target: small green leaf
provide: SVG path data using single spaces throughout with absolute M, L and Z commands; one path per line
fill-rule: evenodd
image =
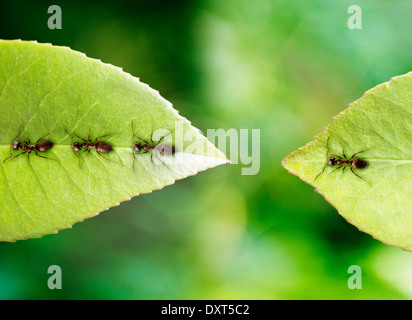
M 147 193 L 208 168 L 228 162 L 226 156 L 219 151 L 184 118 L 156 91 L 121 69 L 87 57 L 83 54 L 67 48 L 33 42 L 0 40 L 0 192 L 1 196 L 0 223 L 0 241 L 11 241 L 41 236 L 61 230 L 142 193 Z M 54 143 L 54 147 L 41 155 L 54 160 L 38 157 L 32 152 L 29 160 L 27 154 L 5 160 L 11 154 L 10 144 L 19 132 L 21 127 L 21 138 L 35 143 L 40 137 L 50 133 L 46 138 Z M 104 154 L 105 159 L 92 150 L 77 157 L 71 149 L 72 141 L 83 141 L 76 137 L 72 140 L 65 130 L 86 139 L 90 131 L 92 141 L 99 136 L 112 134 L 100 140 L 113 144 L 114 152 Z M 175 145 L 176 153 L 172 156 L 162 156 L 159 152 L 132 155 L 132 143 L 140 140 L 132 134 L 132 121 L 137 136 L 150 142 L 151 136 L 155 142 L 169 132 L 162 142 Z M 23 151 L 12 151 L 13 157 Z
M 412 72 L 405 75 L 394 77 L 388 82 L 379 85 L 366 92 L 360 99 L 354 102 L 344 111 L 334 118 L 333 122 L 313 141 L 289 155 L 281 162 L 285 168 L 316 188 L 339 212 L 345 219 L 362 231 L 387 244 L 396 246 L 412 251 Z M 356 153 L 363 151 L 353 157 L 365 159 L 368 165 L 362 169 L 355 169 L 348 166 L 335 170 L 339 165 L 330 166 L 326 165 L 327 158 L 335 156 L 343 156 L 343 150 L 349 159 Z M 330 151 L 327 157 L 327 145 Z

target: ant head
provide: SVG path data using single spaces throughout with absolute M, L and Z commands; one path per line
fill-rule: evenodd
M 332 166 L 334 166 L 336 163 L 336 159 L 334 157 L 330 157 L 327 161 L 327 165 Z
M 72 150 L 75 152 L 77 152 L 81 150 L 81 144 L 78 142 L 74 142 L 72 145 Z
M 142 151 L 143 147 L 141 143 L 137 142 L 132 145 L 132 149 L 137 152 L 138 152 Z
M 19 150 L 19 149 L 21 146 L 21 142 L 20 142 L 16 140 L 17 141 L 13 141 L 11 145 L 11 148 L 14 150 Z
M 175 152 L 175 147 L 169 144 L 160 144 L 162 145 L 158 145 L 155 149 L 160 152 L 160 153 L 164 155 L 169 156 L 173 155 Z

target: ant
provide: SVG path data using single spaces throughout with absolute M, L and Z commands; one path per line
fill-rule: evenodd
M 48 140 L 41 140 L 52 133 L 47 134 L 42 137 L 38 139 L 34 145 L 31 144 L 30 139 L 25 140 L 20 137 L 21 129 L 19 129 L 19 133 L 13 140 L 10 146 L 10 156 L 6 158 L 3 162 L 4 164 L 9 158 L 14 159 L 23 154 L 28 154 L 28 160 L 30 164 L 30 154 L 33 152 L 39 157 L 51 160 L 57 160 L 55 159 L 49 158 L 38 154 L 38 152 L 46 152 L 50 150 L 54 145 L 54 143 Z M 24 152 L 18 154 L 13 157 L 12 150 L 16 151 L 20 149 Z
M 101 136 L 96 138 L 93 142 L 90 137 L 90 128 L 87 140 L 80 137 L 74 133 L 72 134 L 74 135 L 78 138 L 84 141 L 85 142 L 74 142 L 72 145 L 72 150 L 74 153 L 79 159 L 79 166 L 81 169 L 80 160 L 80 154 L 86 152 L 90 153 L 91 149 L 95 149 L 98 154 L 105 159 L 109 161 L 113 161 L 103 156 L 102 153 L 109 153 L 113 151 L 113 148 L 111 144 L 107 142 L 102 141 L 98 141 L 98 139 L 109 136 L 114 134 L 109 134 Z M 68 135 L 69 135 L 73 138 L 70 133 L 65 130 Z M 76 152 L 79 152 L 80 150 L 81 152 L 77 154 Z
M 150 143 L 134 134 L 133 121 L 132 122 L 132 126 L 133 138 L 135 137 L 139 139 L 145 143 L 137 142 L 133 143 L 132 148 L 132 153 L 134 158 L 133 163 L 133 169 L 134 171 L 135 157 L 136 154 L 142 154 L 147 153 L 152 150 L 151 160 L 153 164 L 153 156 L 157 151 L 156 155 L 160 161 L 161 161 L 157 153 L 164 155 L 170 156 L 175 154 L 176 150 L 174 146 L 170 144 L 161 144 L 161 143 L 165 137 L 173 132 L 174 130 L 170 131 L 159 139 L 157 142 L 153 142 L 153 130 L 152 132 L 150 141 L 152 142 Z
M 348 166 L 353 174 L 359 178 L 366 181 L 366 180 L 357 174 L 355 172 L 353 169 L 362 169 L 366 168 L 368 164 L 367 161 L 361 158 L 354 158 L 354 156 L 364 152 L 370 150 L 370 148 L 356 153 L 351 156 L 349 159 L 345 154 L 343 146 L 342 147 L 343 153 L 343 157 L 336 155 L 332 154 L 332 157 L 328 158 L 329 150 L 329 136 L 327 142 L 327 152 L 326 157 L 328 159 L 323 169 L 316 177 L 314 181 L 325 171 L 327 165 L 332 166 L 339 165 L 331 173 L 343 167 L 342 171 L 343 173 Z

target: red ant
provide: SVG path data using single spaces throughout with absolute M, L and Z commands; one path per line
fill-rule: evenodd
M 365 181 L 367 181 L 357 174 L 355 172 L 353 169 L 362 169 L 366 168 L 368 164 L 367 161 L 361 158 L 354 158 L 354 156 L 364 152 L 370 150 L 371 148 L 358 152 L 352 155 L 349 159 L 345 154 L 343 146 L 342 147 L 343 153 L 343 157 L 336 155 L 332 154 L 332 157 L 328 158 L 329 150 L 329 136 L 327 142 L 327 152 L 326 157 L 328 159 L 322 171 L 315 177 L 314 182 L 325 170 L 327 165 L 332 166 L 338 165 L 331 173 L 343 167 L 342 171 L 343 173 L 348 166 L 353 174 L 359 178 Z
M 6 158 L 3 162 L 4 164 L 9 158 L 14 159 L 23 154 L 28 154 L 28 160 L 30 164 L 30 154 L 33 152 L 39 157 L 51 160 L 57 160 L 55 159 L 49 158 L 38 154 L 38 152 L 46 152 L 50 150 L 54 145 L 54 143 L 48 140 L 41 140 L 52 133 L 47 134 L 42 137 L 38 139 L 34 145 L 31 144 L 30 139 L 27 138 L 27 141 L 20 137 L 21 128 L 18 134 L 13 140 L 10 146 L 10 156 Z M 13 157 L 12 150 L 16 151 L 20 149 L 24 152 L 18 154 Z
M 175 154 L 176 150 L 174 146 L 170 144 L 161 144 L 161 143 L 165 137 L 173 132 L 174 130 L 170 131 L 159 139 L 156 143 L 153 140 L 153 130 L 152 132 L 150 142 L 151 140 L 151 144 L 147 141 L 135 135 L 133 125 L 133 120 L 132 123 L 132 130 L 133 136 L 139 139 L 145 143 L 145 144 L 138 142 L 133 143 L 132 148 L 132 153 L 134 158 L 133 163 L 133 169 L 134 171 L 135 157 L 136 154 L 142 154 L 147 153 L 152 150 L 151 160 L 153 164 L 153 156 L 155 153 L 159 160 L 161 161 L 157 153 L 170 156 Z

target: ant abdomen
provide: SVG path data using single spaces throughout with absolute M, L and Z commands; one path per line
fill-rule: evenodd
M 157 146 L 154 148 L 162 154 L 168 156 L 174 155 L 175 153 L 175 147 L 171 145 L 167 144 L 162 144 Z
M 103 141 L 99 141 L 101 142 L 97 142 L 95 146 L 97 151 L 101 152 L 102 153 L 109 153 L 113 151 L 113 148 L 111 144 Z
M 364 169 L 367 165 L 367 161 L 363 159 L 359 158 L 354 158 L 356 159 L 353 159 L 351 163 L 352 167 L 354 167 L 356 169 Z
M 40 152 L 46 152 L 50 150 L 54 145 L 54 143 L 50 141 L 46 140 L 45 140 L 38 142 L 35 146 L 36 150 Z

